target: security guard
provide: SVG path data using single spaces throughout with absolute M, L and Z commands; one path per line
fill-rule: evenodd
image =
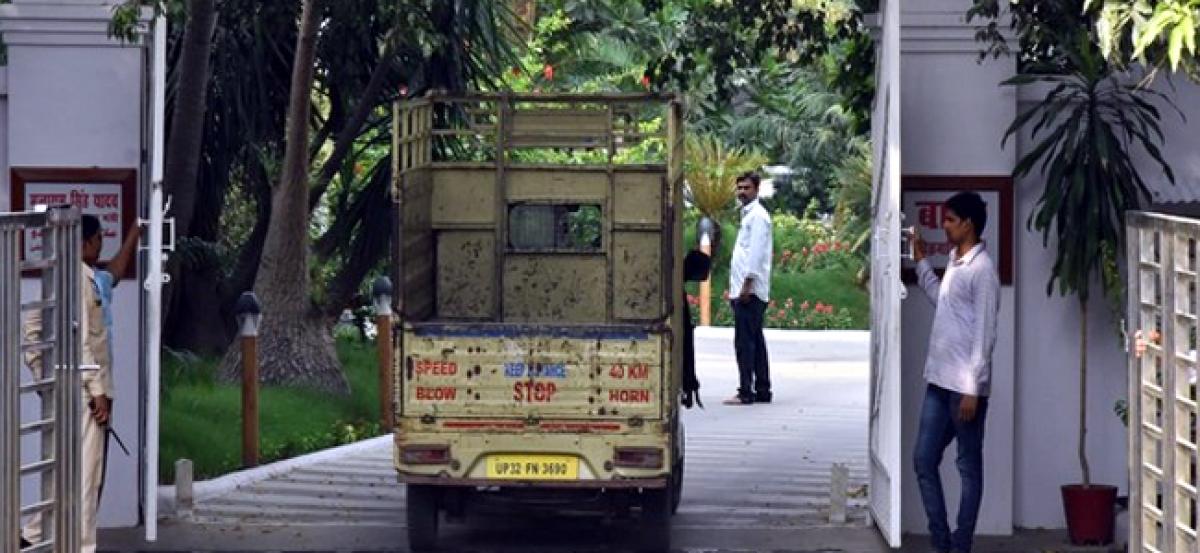
M 102 269 L 98 265 L 103 245 L 103 230 L 97 217 L 85 214 L 81 218 L 82 241 L 81 248 L 82 259 L 80 300 L 81 304 L 80 330 L 82 343 L 80 364 L 99 368 L 81 372 L 83 403 L 89 407 L 83 413 L 81 424 L 81 553 L 93 553 L 96 548 L 96 516 L 103 476 L 106 430 L 111 417 L 113 392 L 112 373 L 112 298 L 119 276 L 126 274 L 137 248 L 141 229 L 136 225 L 131 227 L 117 255 Z M 22 531 L 21 548 L 38 543 L 43 539 L 41 514 L 34 516 Z M 24 332 L 26 341 L 38 341 L 41 334 L 41 311 L 34 311 L 25 323 Z M 29 353 L 25 359 L 36 379 L 40 379 L 43 369 L 40 353 Z

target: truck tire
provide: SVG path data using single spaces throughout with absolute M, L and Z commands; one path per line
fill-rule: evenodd
M 411 550 L 417 552 L 433 551 L 436 547 L 439 518 L 441 490 L 435 486 L 425 485 L 408 484 L 406 494 L 406 514 L 408 534 Z
M 641 495 L 641 504 L 642 510 L 639 530 L 637 534 L 637 543 L 635 549 L 640 553 L 668 553 L 671 545 L 671 511 L 673 503 L 673 486 L 669 485 L 662 489 L 646 489 Z

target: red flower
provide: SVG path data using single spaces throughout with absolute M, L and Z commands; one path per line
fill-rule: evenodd
M 818 302 L 815 306 L 814 309 L 819 312 L 824 312 L 825 306 L 822 302 Z
M 832 250 L 834 251 L 838 251 L 840 248 L 841 247 L 840 243 L 836 242 L 834 242 L 832 246 Z
M 553 80 L 554 76 L 554 69 L 552 65 L 546 64 L 543 68 L 543 75 L 546 80 Z
M 643 75 L 641 81 L 642 86 L 646 89 L 649 90 L 651 87 L 651 81 L 649 75 Z

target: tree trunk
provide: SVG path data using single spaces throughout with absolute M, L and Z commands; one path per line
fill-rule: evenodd
M 189 236 L 197 199 L 197 178 L 202 147 L 208 87 L 210 77 L 209 64 L 217 17 L 216 0 L 189 0 L 187 18 L 184 30 L 180 55 L 176 69 L 177 81 L 170 128 L 171 134 L 166 145 L 164 165 L 164 193 L 172 199 L 172 210 L 169 216 L 174 218 L 177 236 Z M 163 287 L 162 304 L 167 307 L 161 313 L 165 327 L 169 327 L 172 309 L 184 302 L 175 302 L 176 289 L 181 286 L 186 287 L 185 278 L 178 269 L 178 262 L 167 265 L 171 280 Z
M 171 136 L 167 146 L 164 170 L 164 192 L 172 197 L 172 215 L 175 219 L 176 231 L 180 236 L 188 236 L 196 202 L 196 184 L 201 152 L 209 74 L 209 63 L 216 16 L 215 0 L 188 0 L 188 14 L 177 70 L 178 78 L 171 127 Z
M 353 112 L 337 136 L 333 151 L 320 172 L 309 196 L 309 211 L 315 209 L 332 179 L 340 169 L 342 164 L 352 149 L 355 141 L 358 137 L 363 126 L 374 109 L 381 94 L 389 72 L 391 52 L 390 47 L 385 47 L 380 59 L 372 74 L 366 87 Z
M 319 316 L 309 297 L 308 258 L 308 132 L 315 61 L 315 46 L 319 16 L 314 0 L 303 0 L 300 28 L 292 73 L 286 135 L 286 146 L 280 185 L 273 191 L 271 216 L 255 286 L 263 308 L 263 317 L 260 329 L 260 378 L 263 383 L 309 386 L 334 393 L 349 394 L 349 386 L 337 358 L 330 329 Z M 237 375 L 240 364 L 240 346 L 228 349 L 225 366 L 227 375 Z
M 1087 317 L 1088 313 L 1087 300 L 1080 299 L 1081 326 L 1080 347 L 1080 395 L 1079 412 L 1080 416 L 1079 425 L 1079 449 L 1078 453 L 1082 474 L 1084 487 L 1089 487 L 1091 482 L 1090 469 L 1086 454 L 1087 416 L 1087 347 L 1088 343 L 1087 334 L 1088 330 Z

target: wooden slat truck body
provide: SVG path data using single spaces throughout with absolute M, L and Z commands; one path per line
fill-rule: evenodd
M 664 551 L 669 545 L 669 519 L 678 501 L 683 465 L 683 436 L 678 407 L 684 321 L 682 282 L 682 135 L 680 106 L 670 97 L 654 95 L 475 95 L 453 98 L 436 97 L 397 103 L 394 134 L 395 280 L 398 284 L 395 382 L 395 458 L 400 480 L 408 485 L 408 531 L 414 549 L 433 548 L 442 511 L 452 516 L 504 499 L 561 500 L 599 507 L 640 522 L 639 548 Z M 638 163 L 619 163 L 638 147 Z

